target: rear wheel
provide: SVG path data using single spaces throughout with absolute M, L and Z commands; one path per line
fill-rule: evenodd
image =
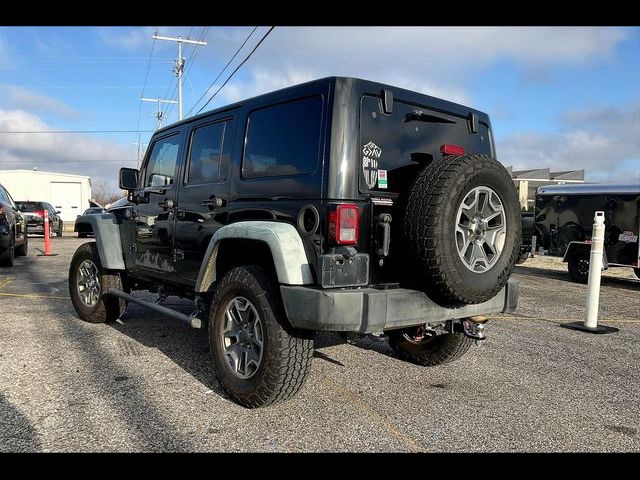
M 16 249 L 16 255 L 21 256 L 27 256 L 28 252 L 28 236 L 25 232 L 24 237 L 24 241 L 22 245 Z
M 78 315 L 82 320 L 92 323 L 102 323 L 117 320 L 126 308 L 126 302 L 119 298 L 105 294 L 109 287 L 122 289 L 120 275 L 105 272 L 101 265 L 97 249 L 94 242 L 82 244 L 77 250 L 72 259 L 69 271 L 69 289 L 72 303 Z
M 218 378 L 227 393 L 239 404 L 249 408 L 262 407 L 287 400 L 296 394 L 303 385 L 310 370 L 313 354 L 313 332 L 292 329 L 287 323 L 276 283 L 270 279 L 262 268 L 257 266 L 235 267 L 225 274 L 216 288 L 211 307 L 209 333 L 210 349 Z
M 415 331 L 415 328 L 411 329 L 405 329 L 386 332 L 389 338 L 389 343 L 392 348 L 401 359 L 423 366 L 434 366 L 452 362 L 460 358 L 469 350 L 472 345 L 474 340 L 461 333 L 449 333 L 434 336 L 420 342 L 416 342 L 412 340 L 412 335 Z
M 10 232 L 10 236 L 11 236 L 8 248 L 4 252 L 0 253 L 0 266 L 9 267 L 14 266 L 15 256 L 15 234 L 12 232 Z
M 569 258 L 568 263 L 568 273 L 571 279 L 575 282 L 584 284 L 588 284 L 589 266 L 589 259 L 590 255 L 586 250 L 581 252 L 578 252 Z

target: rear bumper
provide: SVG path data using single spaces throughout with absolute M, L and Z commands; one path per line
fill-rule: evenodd
M 368 333 L 418 325 L 428 322 L 435 322 L 496 313 L 512 313 L 517 306 L 518 296 L 518 281 L 511 277 L 505 287 L 495 297 L 484 303 L 451 308 L 441 306 L 432 301 L 424 292 L 406 289 L 381 290 L 370 288 L 334 290 L 323 290 L 297 286 L 280 286 L 286 313 L 291 324 L 297 328 L 324 331 L 338 331 Z
M 27 224 L 27 232 L 30 233 L 36 233 L 43 234 L 44 232 L 44 226 L 41 224 Z

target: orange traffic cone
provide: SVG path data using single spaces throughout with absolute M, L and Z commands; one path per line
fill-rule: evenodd
M 44 253 L 37 255 L 40 256 L 56 256 L 57 254 L 51 253 L 51 249 L 50 228 L 48 211 L 46 208 L 44 211 L 44 245 L 45 249 Z

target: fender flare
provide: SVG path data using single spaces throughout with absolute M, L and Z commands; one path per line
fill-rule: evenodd
M 126 270 L 120 235 L 119 225 L 115 216 L 110 213 L 104 213 L 100 214 L 86 215 L 77 217 L 74 228 L 74 232 L 85 231 L 88 224 L 94 234 L 97 248 L 102 266 L 106 269 L 115 270 Z
M 570 258 L 577 252 L 583 249 L 589 252 L 591 247 L 591 242 L 581 241 L 571 241 L 568 245 L 563 258 L 563 263 L 569 262 Z M 603 249 L 603 269 L 608 269 L 608 262 L 607 258 L 606 249 Z
M 291 224 L 271 221 L 242 221 L 221 227 L 211 238 L 201 265 L 195 289 L 196 292 L 206 292 L 216 280 L 216 264 L 220 241 L 227 239 L 245 239 L 263 242 L 270 248 L 278 280 L 281 284 L 294 285 L 304 285 L 313 283 L 313 278 L 302 240 L 295 227 Z

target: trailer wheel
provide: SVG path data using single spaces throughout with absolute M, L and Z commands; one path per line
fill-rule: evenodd
M 575 282 L 584 284 L 588 283 L 590 253 L 586 250 L 582 250 L 577 252 L 568 259 L 568 273 L 571 279 Z
M 78 315 L 81 319 L 90 323 L 103 323 L 117 320 L 126 308 L 126 302 L 122 299 L 104 293 L 110 287 L 122 289 L 121 279 L 119 275 L 105 272 L 101 264 L 95 241 L 80 245 L 76 251 L 72 259 L 69 270 L 69 289 L 72 303 Z
M 313 354 L 313 332 L 296 330 L 288 326 L 276 283 L 270 279 L 261 267 L 251 265 L 234 268 L 225 274 L 216 288 L 210 310 L 209 331 L 210 350 L 218 379 L 231 398 L 241 405 L 250 408 L 262 407 L 287 400 L 296 394 L 303 385 L 310 370 Z

